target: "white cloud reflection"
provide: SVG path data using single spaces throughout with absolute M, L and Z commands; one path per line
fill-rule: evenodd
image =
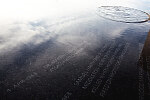
M 98 6 L 105 5 L 117 5 L 131 7 L 138 8 L 143 10 L 148 11 L 150 3 L 149 1 L 145 0 L 120 0 L 122 1 L 116 0 L 0 0 L 0 50 L 3 51 L 14 48 L 15 47 L 19 47 L 19 45 L 25 44 L 29 42 L 33 42 L 34 44 L 38 44 L 48 39 L 57 35 L 64 34 L 64 32 L 68 33 L 73 31 L 73 30 L 70 30 L 74 27 L 68 27 L 71 25 L 77 25 L 73 23 L 80 23 L 85 20 L 88 20 L 85 18 L 81 18 L 80 14 L 83 12 L 92 11 L 92 9 L 96 9 Z M 114 29 L 112 36 L 115 36 L 117 32 L 118 34 L 123 30 L 121 29 Z M 59 36 L 59 41 L 63 41 L 65 39 L 63 38 L 68 38 L 68 36 L 60 38 Z M 81 30 L 75 31 L 75 29 L 74 32 L 80 33 Z M 86 17 L 86 13 L 85 15 L 82 15 L 82 17 Z M 69 39 L 71 39 L 71 38 L 70 36 Z M 72 37 L 73 38 L 72 39 L 76 37 Z
M 0 7 L 1 17 L 5 17 L 3 18 L 9 17 L 7 18 L 12 17 L 18 19 L 24 18 L 28 19 L 33 18 L 39 18 L 47 16 L 52 16 L 54 17 L 59 16 L 70 13 L 78 12 L 86 9 L 93 8 L 98 7 L 96 6 L 107 5 L 117 5 L 131 7 L 137 8 L 141 9 L 146 10 L 145 8 L 149 9 L 148 8 L 150 4 L 150 1 L 146 0 L 110 0 L 0 0 Z

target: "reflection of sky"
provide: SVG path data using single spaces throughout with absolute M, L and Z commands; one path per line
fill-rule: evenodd
M 24 44 L 32 43 L 35 45 L 39 44 L 49 39 L 54 38 L 58 41 L 62 43 L 67 43 L 71 42 L 73 44 L 78 44 L 83 41 L 89 41 L 94 43 L 99 39 L 98 37 L 114 38 L 120 36 L 120 33 L 124 31 L 129 25 L 122 24 L 113 22 L 111 23 L 101 19 L 96 15 L 95 14 L 95 10 L 98 6 L 105 5 L 118 5 L 131 7 L 138 8 L 145 11 L 148 11 L 150 3 L 148 0 L 121 0 L 121 2 L 118 2 L 118 0 L 63 0 L 21 0 L 23 1 L 18 0 L 8 1 L 9 0 L 5 0 L 0 2 L 0 11 L 2 16 L 0 18 L 0 48 L 1 52 L 3 52 L 9 50 L 16 49 L 20 46 Z
M 137 73 L 137 69 L 136 65 L 138 57 L 139 52 L 138 48 L 140 43 L 142 48 L 147 34 L 149 30 L 149 23 L 144 23 L 130 24 L 117 22 L 104 19 L 100 17 L 96 14 L 97 7 L 103 5 L 119 5 L 131 7 L 140 9 L 146 11 L 148 11 L 150 3 L 148 0 L 120 0 L 121 2 L 118 0 L 4 0 L 0 0 L 0 70 L 0 89 L 3 91 L 0 91 L 1 98 L 7 96 L 12 99 L 13 97 L 17 100 L 16 98 L 27 98 L 33 94 L 32 96 L 37 98 L 41 97 L 44 99 L 56 100 L 57 99 L 46 98 L 50 96 L 55 97 L 59 97 L 63 95 L 67 91 L 74 88 L 71 87 L 72 82 L 75 81 L 78 76 L 83 75 L 87 67 L 90 73 L 96 72 L 97 68 L 95 67 L 100 67 L 98 74 L 100 75 L 104 68 L 104 73 L 106 72 L 105 67 L 112 61 L 109 59 L 114 59 L 113 63 L 115 64 L 116 61 L 120 63 L 119 59 L 122 56 L 122 51 L 126 50 L 122 47 L 129 43 L 129 52 L 124 60 L 126 64 L 123 63 L 119 71 L 118 72 L 122 73 L 117 75 L 119 79 L 115 84 L 115 89 L 123 95 L 126 94 L 127 98 L 130 97 L 134 98 L 135 97 L 133 92 L 137 91 L 138 87 L 134 87 L 138 80 L 138 75 L 136 78 Z M 110 69 L 111 70 L 107 69 L 110 73 L 113 69 L 113 64 Z M 111 94 L 115 93 L 118 97 L 118 92 L 117 94 L 114 90 Z M 113 58 L 119 58 L 118 61 Z M 89 81 L 90 77 L 86 76 Z M 115 53 L 116 51 L 119 53 L 116 55 Z M 125 87 L 125 91 L 121 92 Z M 54 72 L 50 73 L 52 69 Z M 133 87 L 135 91 L 131 90 Z M 91 74 L 92 77 L 95 74 Z M 117 50 L 120 50 L 121 52 L 119 52 Z M 77 91 L 79 89 L 74 89 Z M 88 95 L 86 93 L 84 96 Z M 119 88 L 121 91 L 118 91 Z M 102 64 L 102 66 L 98 66 Z M 105 81 L 107 78 L 103 80 Z
M 150 1 L 148 0 L 120 0 L 122 1 L 116 0 L 2 0 L 0 2 L 0 7 L 1 17 L 7 18 L 6 17 L 20 18 L 24 17 L 29 18 L 33 17 L 37 18 L 41 17 L 45 17 L 46 15 L 55 16 L 55 17 L 59 15 L 60 16 L 64 14 L 72 13 L 82 11 L 82 10 L 94 8 L 101 5 L 118 5 L 130 7 L 138 8 L 142 10 L 149 10 Z

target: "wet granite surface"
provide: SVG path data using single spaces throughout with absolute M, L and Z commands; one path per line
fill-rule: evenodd
M 29 42 L 12 41 L 8 39 L 8 40 L 0 42 L 0 46 L 4 45 L 7 46 L 3 49 L 1 49 L 0 58 L 0 99 L 3 100 L 139 100 L 150 100 L 150 74 L 148 69 L 143 69 L 142 65 L 138 64 L 140 56 L 142 52 L 143 47 L 149 31 L 149 23 L 130 24 L 111 21 L 101 18 L 93 12 L 89 12 L 83 13 L 78 16 L 74 16 L 62 18 L 59 22 L 51 23 L 47 20 L 43 20 L 32 22 L 26 23 L 30 26 L 30 30 L 34 31 L 38 29 L 40 30 L 40 34 L 35 35 L 31 37 Z M 29 37 L 26 33 L 24 37 Z M 11 45 L 6 44 L 10 41 Z M 21 28 L 20 24 L 16 24 Z M 15 39 L 21 39 L 16 37 Z M 12 29 L 17 29 L 13 27 Z M 147 68 L 149 65 L 147 63 Z

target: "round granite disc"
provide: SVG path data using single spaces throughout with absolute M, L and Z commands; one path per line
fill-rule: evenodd
M 143 11 L 131 8 L 119 6 L 100 6 L 102 7 L 98 7 L 98 12 L 97 12 L 100 17 L 101 15 L 101 17 L 116 21 L 120 22 L 131 23 L 140 23 L 148 21 L 149 17 L 148 13 L 144 12 Z

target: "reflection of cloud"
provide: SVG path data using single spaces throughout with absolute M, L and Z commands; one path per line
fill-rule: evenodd
M 82 13 L 79 13 L 74 15 L 68 16 L 59 16 L 59 18 L 48 18 L 36 20 L 24 20 L 15 22 L 17 20 L 1 21 L 0 28 L 0 50 L 3 51 L 10 50 L 15 47 L 15 48 L 18 47 L 19 49 L 19 46 L 25 44 L 32 43 L 35 45 L 39 44 L 51 38 L 56 37 L 55 39 L 60 42 L 65 43 L 67 43 L 69 41 L 71 43 L 77 44 L 81 42 L 82 41 L 89 41 L 94 43 L 95 42 L 101 37 L 101 38 L 105 37 L 114 38 L 118 37 L 128 26 L 129 25 L 126 25 L 114 22 L 109 23 L 105 20 L 101 20 L 101 18 L 91 11 Z M 119 26 L 119 27 L 117 26 L 118 24 Z M 109 26 L 109 30 L 108 28 Z
M 79 18 L 79 19 L 75 17 L 69 17 L 67 18 L 61 18 L 57 20 L 50 20 L 46 19 L 45 21 L 44 19 L 40 20 L 23 22 L 12 22 L 14 21 L 7 23 L 1 23 L 0 31 L 0 48 L 1 52 L 4 51 L 10 50 L 15 47 L 15 48 L 20 46 L 20 45 L 29 43 L 30 42 L 34 44 L 34 45 L 42 43 L 42 42 L 47 40 L 52 37 L 57 36 L 60 34 L 62 34 L 61 30 L 65 27 L 71 24 L 75 21 L 78 22 L 78 20 L 82 20 Z
M 94 45 L 98 45 L 98 42 L 102 41 L 107 38 L 112 39 L 113 39 L 120 36 L 120 34 L 129 26 L 122 23 L 120 24 L 121 23 L 111 22 L 107 23 L 106 20 L 98 20 L 101 19 L 97 16 L 90 14 L 92 17 L 85 19 L 83 19 L 79 21 L 80 20 L 70 23 L 69 25 L 65 24 L 65 26 L 61 31 L 62 35 L 61 33 L 60 35 L 57 39 L 57 41 L 64 43 L 72 44 L 74 45 L 78 45 L 82 43 L 82 42 L 86 42 L 89 46 L 89 44 Z M 118 26 L 119 24 L 119 28 Z
M 120 0 L 122 1 L 116 0 L 1 0 L 0 5 L 0 7 L 1 17 L 6 18 L 6 17 L 8 18 L 12 17 L 17 19 L 18 21 L 18 18 L 23 18 L 28 19 L 35 18 L 39 18 L 47 16 L 55 17 L 65 15 L 69 13 L 71 13 L 71 14 L 76 12 L 80 12 L 80 11 L 93 8 L 97 8 L 97 6 L 106 5 L 112 5 L 110 6 L 117 5 L 131 7 L 139 8 L 143 10 L 143 7 L 145 11 L 146 9 L 144 8 L 149 7 L 150 3 L 150 1 L 148 0 Z
M 41 26 L 34 27 L 28 24 L 24 23 L 18 23 L 14 24 L 11 24 L 3 26 L 3 27 L 1 30 L 0 28 L 1 32 L 0 34 L 1 40 L 0 50 L 7 49 L 11 49 L 12 47 L 16 47 L 20 45 L 29 42 L 27 41 L 31 41 L 32 38 L 36 35 L 43 33 L 45 33 L 46 29 Z M 39 43 L 39 41 L 43 41 L 39 39 L 38 38 L 35 42 L 35 43 Z

